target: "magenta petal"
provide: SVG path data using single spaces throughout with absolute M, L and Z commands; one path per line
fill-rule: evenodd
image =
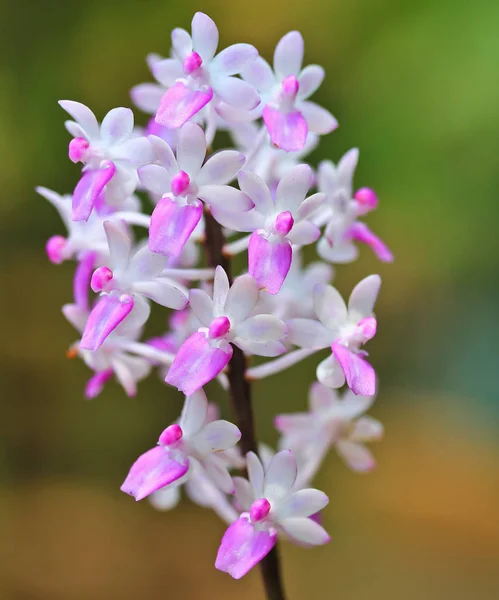
M 131 495 L 138 501 L 146 497 L 161 488 L 177 480 L 187 473 L 189 466 L 189 462 L 187 458 L 181 456 L 179 461 L 179 452 L 173 459 L 168 449 L 158 446 L 141 455 L 132 466 L 127 477 L 120 489 L 124 492 Z
M 263 109 L 263 119 L 271 137 L 272 143 L 277 147 L 288 152 L 294 152 L 302 150 L 305 145 L 308 132 L 308 127 L 307 122 L 303 116 L 299 111 L 284 113 L 268 105 Z
M 84 311 L 89 312 L 88 294 L 91 277 L 95 266 L 97 255 L 95 252 L 89 251 L 83 254 L 80 259 L 74 275 L 73 284 L 73 292 L 75 304 L 79 306 Z
M 128 295 L 111 294 L 109 295 L 104 295 L 94 307 L 90 314 L 85 327 L 80 345 L 80 348 L 94 351 L 98 349 L 110 334 L 125 318 L 133 309 L 134 303 L 132 296 Z
M 113 369 L 108 369 L 103 371 L 97 372 L 89 379 L 85 387 L 85 397 L 88 399 L 92 399 L 98 396 L 101 392 L 106 382 L 112 377 L 113 373 Z
M 114 164 L 108 160 L 105 167 L 95 170 L 89 169 L 84 172 L 73 193 L 72 206 L 72 221 L 87 221 L 100 195 L 115 173 L 116 169 Z
M 376 379 L 375 372 L 372 366 L 359 354 L 354 353 L 344 346 L 338 343 L 333 343 L 332 350 L 334 355 L 338 361 L 344 373 L 348 386 L 354 394 L 365 396 L 373 396 L 376 392 Z
M 254 526 L 246 516 L 241 516 L 238 520 L 231 524 L 223 536 L 216 559 L 215 566 L 218 570 L 229 573 L 234 579 L 240 579 L 266 556 L 274 546 L 276 542 L 277 533 L 264 530 L 257 531 Z
M 218 375 L 227 364 L 232 356 L 232 349 L 229 345 L 227 352 L 215 347 L 211 347 L 205 335 L 198 331 L 189 337 L 182 345 L 178 351 L 166 377 L 166 382 L 176 387 L 188 397 Z
M 368 226 L 363 223 L 358 222 L 353 224 L 348 233 L 351 238 L 367 245 L 373 250 L 379 260 L 386 262 L 393 262 L 394 258 L 392 253 L 382 240 L 371 231 Z
M 197 206 L 192 205 L 178 206 L 171 198 L 165 197 L 157 204 L 152 214 L 149 235 L 149 249 L 154 252 L 169 256 L 178 256 L 201 218 L 203 210 L 201 203 Z
M 249 273 L 257 282 L 260 288 L 265 289 L 269 294 L 274 295 L 278 293 L 289 271 L 292 259 L 292 250 L 291 245 L 288 241 L 273 243 L 255 232 L 250 237 L 248 252 L 248 269 Z
M 213 97 L 213 92 L 212 88 L 207 88 L 206 91 L 196 91 L 190 90 L 183 82 L 177 82 L 175 85 L 168 89 L 162 98 L 159 108 L 155 117 L 156 122 L 169 128 L 179 128 L 203 108 Z

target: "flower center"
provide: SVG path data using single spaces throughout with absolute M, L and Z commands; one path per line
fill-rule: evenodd
M 288 110 L 292 110 L 299 88 L 299 83 L 297 78 L 293 75 L 289 75 L 282 80 L 281 85 L 279 89 L 278 96 L 278 101 L 280 109 Z
M 186 75 L 190 75 L 199 68 L 202 64 L 202 58 L 197 52 L 193 51 L 188 55 L 184 58 L 182 65 L 183 70 Z
M 266 518 L 272 508 L 269 502 L 266 498 L 261 498 L 253 503 L 250 509 L 250 520 L 255 523 L 261 521 Z
M 171 189 L 172 193 L 176 196 L 183 195 L 188 189 L 190 185 L 190 179 L 188 174 L 184 171 L 180 171 L 172 178 L 171 185 Z
M 222 316 L 214 319 L 211 324 L 208 331 L 208 336 L 210 339 L 219 338 L 225 336 L 229 332 L 230 328 L 230 320 L 226 316 Z
M 290 211 L 286 211 L 278 214 L 275 221 L 274 226 L 275 232 L 285 237 L 289 233 L 292 228 L 294 224 L 294 219 Z
M 172 424 L 163 431 L 158 441 L 159 445 L 164 446 L 170 446 L 178 442 L 183 436 L 183 432 L 181 428 L 178 424 Z

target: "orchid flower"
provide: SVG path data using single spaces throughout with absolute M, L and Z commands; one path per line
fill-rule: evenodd
M 314 292 L 314 308 L 319 321 L 308 319 L 292 319 L 288 321 L 288 341 L 304 348 L 319 349 L 330 346 L 333 354 L 320 363 L 317 369 L 317 377 L 320 382 L 331 388 L 339 388 L 346 382 L 349 388 L 356 394 L 367 396 L 374 396 L 376 389 L 376 377 L 373 367 L 365 360 L 366 352 L 359 348 L 375 336 L 377 324 L 372 311 L 382 282 L 378 275 L 371 275 L 362 280 L 352 291 L 347 307 L 338 291 L 331 285 L 317 285 Z
M 236 521 L 229 526 L 222 539 L 215 564 L 215 568 L 228 573 L 235 579 L 241 578 L 265 557 L 275 544 L 280 533 L 295 543 L 309 546 L 326 544 L 331 539 L 322 526 L 310 517 L 324 508 L 328 503 L 328 497 L 321 491 L 314 489 L 293 490 L 298 474 L 297 464 L 293 453 L 287 449 L 275 455 L 266 470 L 255 453 L 247 453 L 248 480 L 241 478 L 234 478 L 236 500 L 244 511 Z
M 121 488 L 126 493 L 130 494 L 138 501 L 163 488 L 174 483 L 185 482 L 190 478 L 192 464 L 199 463 L 211 479 L 226 493 L 233 493 L 233 483 L 226 464 L 218 453 L 235 446 L 241 437 L 239 429 L 230 422 L 222 420 L 207 422 L 208 404 L 204 391 L 200 390 L 186 398 L 183 410 L 179 422 L 169 426 L 160 435 L 157 446 L 141 455 L 133 465 Z

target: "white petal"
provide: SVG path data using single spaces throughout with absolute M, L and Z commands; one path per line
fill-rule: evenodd
M 375 396 L 363 396 L 354 394 L 351 390 L 347 389 L 343 395 L 339 408 L 339 412 L 344 420 L 350 420 L 355 418 L 365 412 L 371 407 L 375 400 Z
M 179 425 L 181 428 L 184 436 L 188 438 L 200 431 L 206 419 L 208 407 L 208 403 L 204 391 L 201 389 L 190 396 L 186 398 L 184 404 L 181 416 L 179 420 Z
M 309 488 L 299 490 L 291 494 L 283 503 L 282 507 L 279 508 L 279 518 L 302 517 L 308 517 L 320 511 L 325 508 L 329 502 L 328 496 L 323 492 L 316 489 Z
M 240 506 L 243 511 L 249 511 L 253 502 L 259 498 L 255 498 L 252 487 L 248 480 L 241 477 L 233 477 L 233 481 L 235 490 L 235 496 Z
M 128 161 L 133 166 L 137 167 L 154 162 L 156 159 L 155 153 L 147 137 L 134 137 L 129 139 L 114 149 L 113 154 L 114 158 Z
M 319 163 L 317 171 L 317 186 L 320 191 L 331 195 L 337 189 L 337 185 L 338 176 L 336 167 L 332 161 L 328 160 L 324 160 Z
M 229 282 L 228 277 L 223 267 L 219 265 L 216 269 L 213 286 L 213 312 L 214 316 L 222 316 L 225 311 L 225 305 L 229 290 Z
M 324 69 L 318 65 L 309 65 L 303 69 L 298 77 L 299 85 L 298 97 L 302 99 L 308 98 L 310 96 L 319 88 L 323 81 L 325 74 Z
M 309 404 L 311 412 L 321 412 L 340 405 L 340 403 L 337 392 L 333 389 L 331 389 L 318 382 L 314 382 L 310 387 L 309 392 Z
M 84 310 L 79 306 L 75 304 L 67 304 L 62 307 L 62 311 L 65 317 L 70 324 L 81 333 L 82 333 L 85 327 L 86 322 L 88 318 L 88 312 Z
M 129 263 L 131 247 L 131 242 L 128 236 L 119 226 L 109 221 L 105 221 L 104 226 L 110 253 L 110 263 L 112 270 L 125 270 Z
M 312 184 L 313 176 L 312 170 L 307 164 L 302 164 L 296 166 L 280 180 L 276 191 L 275 200 L 276 207 L 281 211 L 290 211 L 293 215 L 305 198 L 308 191 Z
M 252 201 L 259 212 L 265 215 L 274 210 L 274 205 L 270 191 L 264 180 L 254 173 L 250 171 L 241 171 L 238 176 L 238 180 L 240 188 Z
M 272 315 L 260 314 L 252 317 L 237 325 L 236 330 L 237 336 L 247 340 L 259 343 L 264 343 L 281 340 L 287 334 L 287 326 L 279 319 Z
M 180 170 L 184 171 L 191 177 L 195 177 L 201 168 L 206 154 L 206 142 L 203 130 L 196 124 L 188 122 L 180 130 L 177 152 L 177 160 Z
M 166 278 L 158 278 L 152 281 L 139 282 L 134 284 L 134 291 L 141 293 L 160 305 L 177 310 L 181 310 L 186 307 L 188 303 L 188 299 L 185 292 L 174 282 Z
M 335 331 L 347 322 L 347 311 L 346 306 L 339 292 L 332 285 L 324 285 L 318 284 L 314 291 L 314 308 L 317 315 L 321 322 L 329 329 Z
M 321 525 L 308 518 L 302 517 L 284 519 L 280 524 L 284 530 L 290 537 L 298 542 L 308 545 L 322 545 L 327 543 L 330 541 L 330 537 Z
M 215 455 L 211 454 L 203 461 L 203 465 L 208 475 L 221 490 L 228 494 L 232 494 L 234 490 L 232 479 L 226 466 L 220 458 Z
M 264 474 L 264 470 L 261 462 L 257 455 L 253 452 L 249 452 L 246 457 L 248 478 L 253 490 L 255 498 L 258 499 L 263 496 Z
M 259 299 L 259 292 L 258 287 L 254 279 L 248 275 L 243 275 L 236 278 L 228 293 L 225 307 L 226 315 L 230 318 L 232 323 L 240 323 L 246 319 L 254 309 Z
M 218 44 L 219 35 L 218 30 L 213 20 L 205 14 L 201 12 L 197 12 L 193 17 L 191 25 L 193 50 L 199 53 L 203 60 L 209 61 L 214 57 Z
M 173 175 L 179 170 L 178 165 L 172 150 L 168 143 L 162 139 L 151 134 L 148 138 L 155 153 L 157 158 L 163 167 L 172 175 Z
M 123 142 L 129 138 L 133 132 L 134 122 L 133 112 L 129 108 L 119 107 L 108 112 L 101 123 L 100 132 L 101 138 L 104 143 L 108 145 L 116 145 Z
M 315 243 L 321 235 L 320 229 L 313 223 L 310 221 L 304 220 L 295 224 L 287 236 L 288 239 L 294 244 L 301 246 Z
M 235 150 L 225 150 L 212 155 L 202 167 L 196 180 L 199 185 L 217 184 L 220 185 L 228 184 L 238 173 L 244 164 L 245 158 L 243 154 Z
M 140 84 L 133 87 L 130 93 L 131 98 L 136 107 L 149 114 L 155 114 L 159 107 L 161 99 L 164 94 L 164 90 L 160 85 L 152 83 L 143 83 L 145 84 Z
M 297 477 L 297 465 L 296 460 L 293 454 L 290 450 L 283 450 L 274 456 L 270 463 L 264 478 L 264 496 L 275 500 L 282 498 L 292 489 Z
M 334 356 L 330 356 L 324 360 L 318 365 L 316 373 L 317 378 L 320 382 L 328 387 L 335 388 L 339 388 L 345 384 L 345 375 L 340 365 Z
M 213 319 L 213 301 L 205 291 L 200 289 L 192 289 L 189 296 L 191 309 L 202 325 L 209 327 Z
M 129 396 L 133 397 L 136 393 L 136 386 L 137 382 L 147 377 L 153 367 L 149 362 L 143 358 L 121 353 L 112 357 L 111 362 L 117 379 Z
M 158 510 L 170 510 L 177 506 L 180 500 L 180 492 L 181 486 L 177 485 L 167 485 L 153 493 L 149 498 L 151 505 Z
M 183 78 L 184 75 L 181 64 L 176 58 L 168 58 L 153 62 L 151 69 L 152 73 L 156 80 L 164 86 L 166 87 L 170 87 L 174 85 L 177 79 Z
M 331 246 L 324 236 L 319 241 L 317 247 L 317 251 L 320 257 L 333 263 L 344 264 L 352 262 L 358 257 L 358 249 L 354 244 L 350 242 L 338 244 Z
M 287 321 L 288 331 L 287 340 L 296 345 L 304 348 L 317 349 L 321 349 L 331 345 L 334 341 L 334 337 L 329 330 L 321 323 L 313 319 L 297 318 Z
M 132 257 L 128 269 L 128 276 L 130 280 L 134 282 L 141 281 L 145 281 L 159 276 L 166 267 L 169 258 L 150 251 L 146 243 L 142 243 L 135 252 Z
M 367 472 L 372 470 L 376 465 L 375 461 L 371 452 L 366 447 L 361 444 L 342 440 L 336 444 L 337 451 L 351 469 L 360 472 Z
M 283 78 L 289 75 L 298 75 L 300 71 L 303 59 L 304 47 L 304 43 L 301 34 L 297 31 L 291 31 L 281 38 L 276 47 L 274 54 L 274 70 L 279 78 Z
M 297 213 L 297 217 L 299 221 L 308 217 L 326 203 L 327 196 L 323 193 L 317 193 L 312 195 L 305 199 L 299 207 Z
M 95 139 L 99 137 L 99 125 L 93 112 L 86 106 L 78 102 L 67 100 L 63 100 L 58 103 L 82 128 L 85 132 L 87 137 L 90 138 Z
M 213 216 L 217 222 L 221 224 L 222 226 L 237 232 L 251 232 L 263 225 L 263 219 L 261 215 L 255 211 L 245 212 L 240 212 L 221 210 L 213 207 L 212 212 Z
M 86 138 L 87 136 L 86 132 L 83 129 L 79 124 L 74 121 L 68 120 L 64 122 L 64 125 L 67 131 L 74 137 L 79 137 Z
M 281 341 L 257 342 L 239 337 L 234 338 L 235 345 L 242 349 L 247 354 L 268 357 L 276 357 L 283 354 L 288 350 Z
M 257 107 L 260 103 L 260 96 L 253 86 L 246 81 L 230 76 L 220 76 L 213 82 L 213 88 L 220 98 L 228 104 L 243 110 L 251 110 Z
M 150 315 L 151 309 L 149 301 L 145 297 L 134 295 L 134 305 L 132 311 L 127 317 L 115 330 L 115 334 L 122 337 L 137 338 Z
M 73 225 L 72 218 L 71 196 L 62 196 L 52 190 L 41 186 L 36 187 L 36 192 L 50 202 L 57 210 L 68 231 L 72 229 Z
M 313 289 L 318 284 L 326 284 L 333 278 L 334 271 L 331 265 L 325 264 L 321 261 L 317 261 L 309 264 L 305 269 L 303 273 L 303 277 L 304 285 L 309 289 Z
M 343 188 L 349 191 L 349 196 L 352 196 L 352 185 L 354 173 L 359 160 L 359 151 L 356 147 L 346 152 L 344 156 L 340 160 L 337 167 L 338 179 L 338 184 Z
M 219 420 L 207 424 L 196 436 L 193 441 L 196 447 L 201 453 L 205 454 L 222 451 L 234 447 L 241 437 L 241 433 L 235 425 L 225 420 Z
M 226 212 L 230 212 L 249 211 L 253 206 L 253 204 L 247 195 L 240 191 L 232 187 L 224 185 L 203 185 L 198 192 L 198 197 L 209 205 Z
M 308 101 L 299 102 L 299 108 L 306 120 L 310 131 L 317 134 L 323 135 L 331 132 L 338 127 L 338 123 L 334 116 L 327 110 L 315 103 Z
M 221 51 L 214 59 L 212 65 L 218 72 L 227 75 L 232 75 L 241 73 L 244 69 L 256 59 L 258 55 L 256 48 L 249 44 L 245 43 L 239 43 L 230 46 Z
M 355 320 L 361 320 L 361 319 L 372 315 L 381 284 L 381 278 L 377 275 L 370 275 L 362 280 L 356 285 L 351 294 L 349 299 L 348 306 L 349 317 Z
M 172 32 L 171 36 L 173 49 L 176 56 L 182 61 L 186 56 L 192 52 L 193 46 L 192 42 L 191 37 L 187 31 L 181 28 L 175 28 Z M 150 64 L 151 69 L 155 61 Z
M 380 422 L 373 418 L 368 416 L 364 416 L 354 423 L 354 425 L 349 437 L 350 441 L 357 442 L 379 441 L 383 436 L 384 430 L 383 426 Z
M 242 73 L 243 78 L 258 90 L 262 92 L 269 92 L 275 84 L 276 82 L 275 76 L 269 64 L 263 58 L 259 56 L 251 64 L 246 67 Z
M 171 178 L 169 173 L 163 166 L 152 164 L 141 167 L 138 171 L 138 176 L 141 183 L 148 191 L 161 196 L 166 193 L 170 192 L 171 188 Z

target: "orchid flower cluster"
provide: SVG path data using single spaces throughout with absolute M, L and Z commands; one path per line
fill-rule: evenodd
M 92 372 L 85 389 L 85 397 L 94 399 L 114 376 L 129 397 L 136 395 L 138 383 L 157 368 L 166 382 L 186 395 L 181 418 L 162 431 L 156 445 L 137 459 L 120 489 L 138 500 L 149 497 L 153 505 L 164 510 L 176 506 L 182 487 L 193 502 L 214 510 L 229 526 L 221 542 L 214 566 L 240 579 L 270 552 L 279 537 L 307 546 L 320 545 L 330 541 L 319 516 L 329 497 L 310 485 L 331 446 L 354 471 L 370 471 L 376 463 L 364 443 L 382 438 L 382 424 L 364 414 L 374 402 L 377 379 L 363 346 L 376 334 L 377 322 L 373 313 L 381 278 L 371 274 L 354 287 L 347 304 L 331 283 L 334 263 L 349 263 L 358 257 L 358 244 L 367 244 L 381 261 L 391 262 L 391 252 L 361 219 L 378 206 L 378 198 L 371 188 L 353 189 L 353 177 L 360 153 L 350 149 L 337 164 L 324 160 L 315 171 L 302 160 L 318 144 L 318 136 L 332 132 L 338 124 L 329 112 L 309 99 L 325 79 L 322 66 L 303 66 L 304 42 L 297 30 L 286 34 L 277 44 L 271 66 L 251 44 L 239 43 L 217 52 L 219 34 L 215 23 L 200 11 L 193 17 L 191 32 L 174 28 L 169 58 L 150 55 L 147 62 L 156 82 L 137 85 L 130 94 L 135 105 L 152 116 L 145 128 L 136 127 L 131 109 L 115 107 L 99 123 L 91 109 L 73 100 L 59 102 L 70 118 L 65 124 L 70 136 L 69 157 L 82 171 L 72 194 L 62 195 L 41 187 L 36 190 L 58 210 L 68 234 L 50 237 L 45 248 L 52 264 L 74 260 L 73 303 L 63 306 L 63 314 L 78 332 L 78 340 L 70 347 L 70 356 L 80 356 Z M 328 354 L 317 363 L 317 381 L 311 385 L 307 412 L 277 415 L 274 423 L 281 436 L 276 453 L 263 444 L 245 455 L 239 450 L 240 428 L 218 416 L 217 407 L 208 402 L 203 387 L 214 379 L 227 390 L 233 353 L 268 358 L 242 373 L 248 382 L 276 374 L 325 349 Z M 223 235 L 222 255 L 227 258 L 247 252 L 247 270 L 233 279 L 223 265 L 204 260 L 209 218 Z M 171 309 L 167 331 L 153 338 L 143 340 L 143 328 L 155 304 Z M 221 131 L 232 140 L 233 148 L 213 151 L 216 133 Z M 315 244 L 321 260 L 304 265 L 303 247 Z M 238 470 L 248 478 L 233 475 Z

